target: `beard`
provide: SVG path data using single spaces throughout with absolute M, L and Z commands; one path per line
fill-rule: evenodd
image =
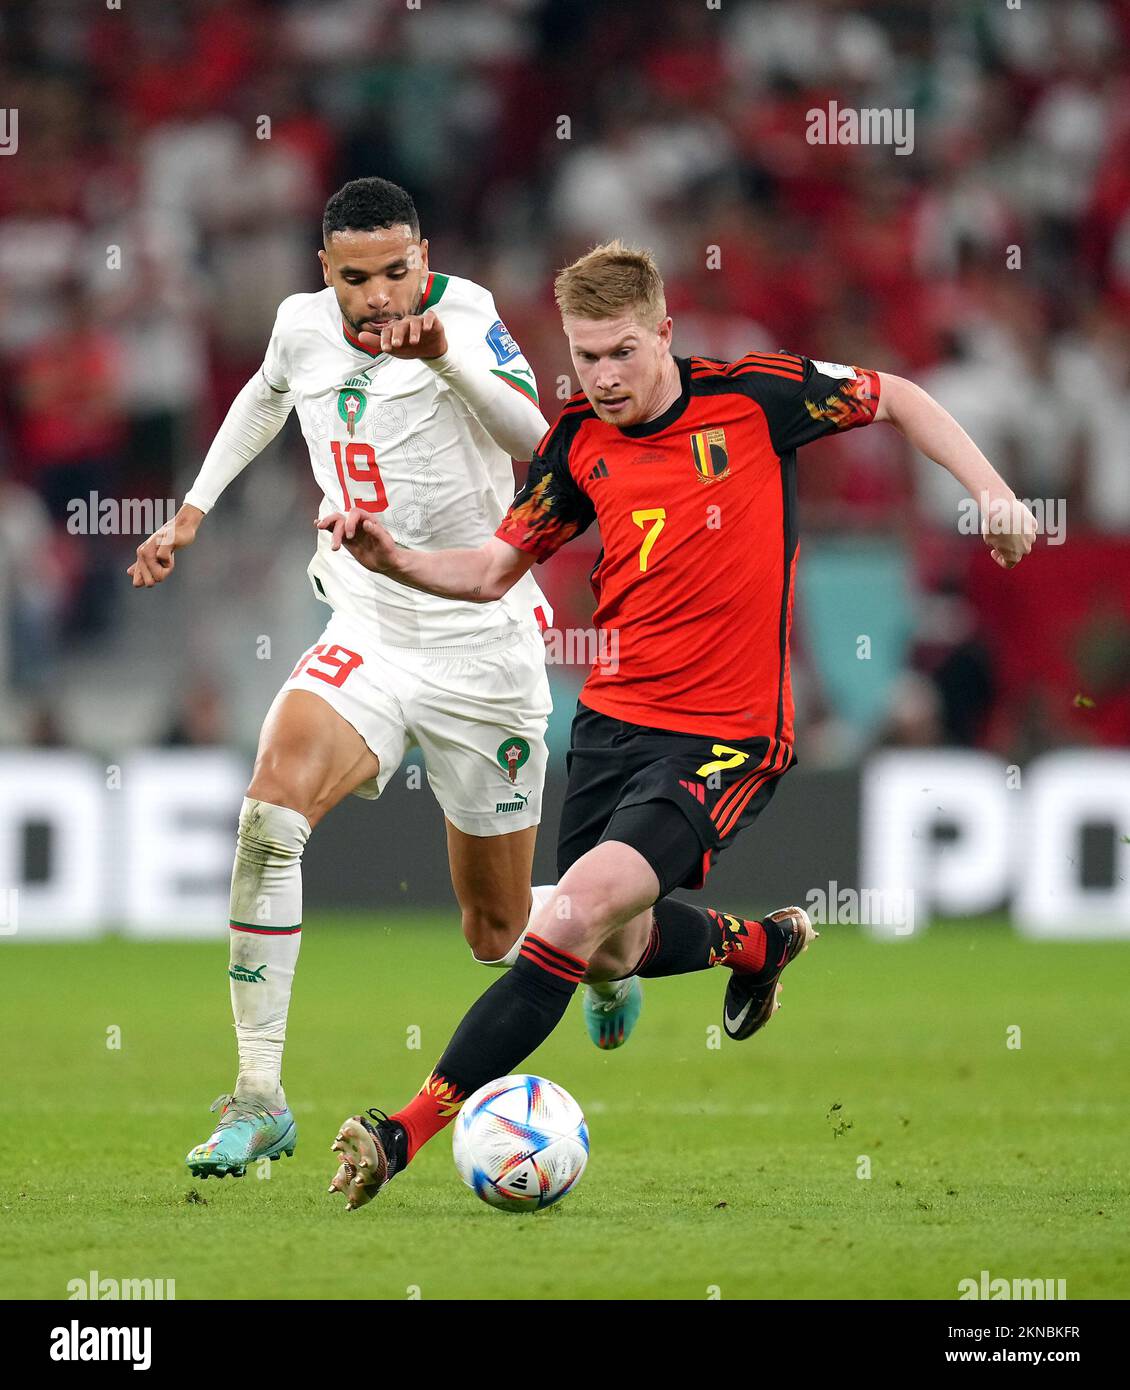
M 342 310 L 343 318 L 355 334 L 374 331 L 373 327 L 366 327 L 369 319 L 353 319 Z M 395 313 L 385 316 L 381 325 L 398 321 L 406 316 L 402 313 Z

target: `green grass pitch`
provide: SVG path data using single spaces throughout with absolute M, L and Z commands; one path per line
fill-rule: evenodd
M 877 944 L 848 927 L 833 927 L 786 973 L 783 1010 L 764 1033 L 743 1044 L 710 1045 L 720 1014 L 725 972 L 647 982 L 644 1015 L 628 1047 L 604 1055 L 586 1040 L 579 1002 L 526 1068 L 551 1077 L 576 1095 L 589 1117 L 593 1155 L 578 1188 L 558 1206 L 533 1217 L 491 1211 L 459 1183 L 445 1133 L 373 1204 L 351 1215 L 325 1192 L 334 1167 L 328 1147 L 342 1118 L 369 1104 L 392 1110 L 416 1090 L 467 1004 L 496 977 L 471 963 L 452 916 L 313 917 L 305 926 L 283 1076 L 300 1131 L 296 1154 L 242 1180 L 191 1180 L 182 1156 L 211 1130 L 208 1104 L 235 1079 L 224 936 L 209 944 L 5 944 L 0 969 L 0 1209 L 0 1298 L 66 1298 L 68 1281 L 96 1269 L 102 1277 L 175 1279 L 176 1298 L 955 1298 L 962 1277 L 1065 1278 L 1069 1299 L 1130 1294 L 1130 1245 L 1126 1242 L 1130 943 L 1028 943 L 997 923 L 939 926 L 906 943 Z

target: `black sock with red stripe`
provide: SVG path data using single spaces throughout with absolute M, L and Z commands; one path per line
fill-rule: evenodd
M 408 1129 L 410 1155 L 452 1119 L 464 1098 L 488 1082 L 509 1074 L 550 1035 L 565 1012 L 588 963 L 531 933 L 526 936 L 516 964 L 481 996 L 464 1017 L 420 1095 L 395 1117 Z
M 765 967 L 768 942 L 766 927 L 761 923 L 706 908 L 701 908 L 670 898 L 663 898 L 653 907 L 653 925 L 647 948 L 632 973 L 644 977 L 656 977 L 692 973 L 720 965 L 745 972 L 758 972 Z

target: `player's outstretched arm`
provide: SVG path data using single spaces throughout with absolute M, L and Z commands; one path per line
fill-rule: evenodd
M 1010 570 L 1031 551 L 1038 529 L 1034 515 L 1015 495 L 959 423 L 920 386 L 896 375 L 880 373 L 880 401 L 874 420 L 891 422 L 915 448 L 946 469 L 964 486 L 981 508 L 983 536 L 995 562 Z
M 488 602 L 501 598 L 533 565 L 537 557 L 493 536 L 477 549 L 456 549 L 426 552 L 399 546 L 385 528 L 366 512 L 354 508 L 347 513 L 334 512 L 317 521 L 316 526 L 331 533 L 333 550 L 345 546 L 359 563 L 373 572 L 384 574 L 405 585 L 442 597 L 475 602 Z
M 292 407 L 292 397 L 288 391 L 271 387 L 261 370 L 248 381 L 235 398 L 176 517 L 138 547 L 136 560 L 127 569 L 135 587 L 152 587 L 169 576 L 175 567 L 174 552 L 193 543 L 200 524 L 223 490 L 279 433 Z

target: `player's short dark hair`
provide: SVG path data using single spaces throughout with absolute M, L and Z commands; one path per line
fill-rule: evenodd
M 332 233 L 342 231 L 367 231 L 408 224 L 415 238 L 419 237 L 419 220 L 413 200 L 406 190 L 389 180 L 374 176 L 355 179 L 347 183 L 328 199 L 323 218 L 323 235 L 327 240 Z

